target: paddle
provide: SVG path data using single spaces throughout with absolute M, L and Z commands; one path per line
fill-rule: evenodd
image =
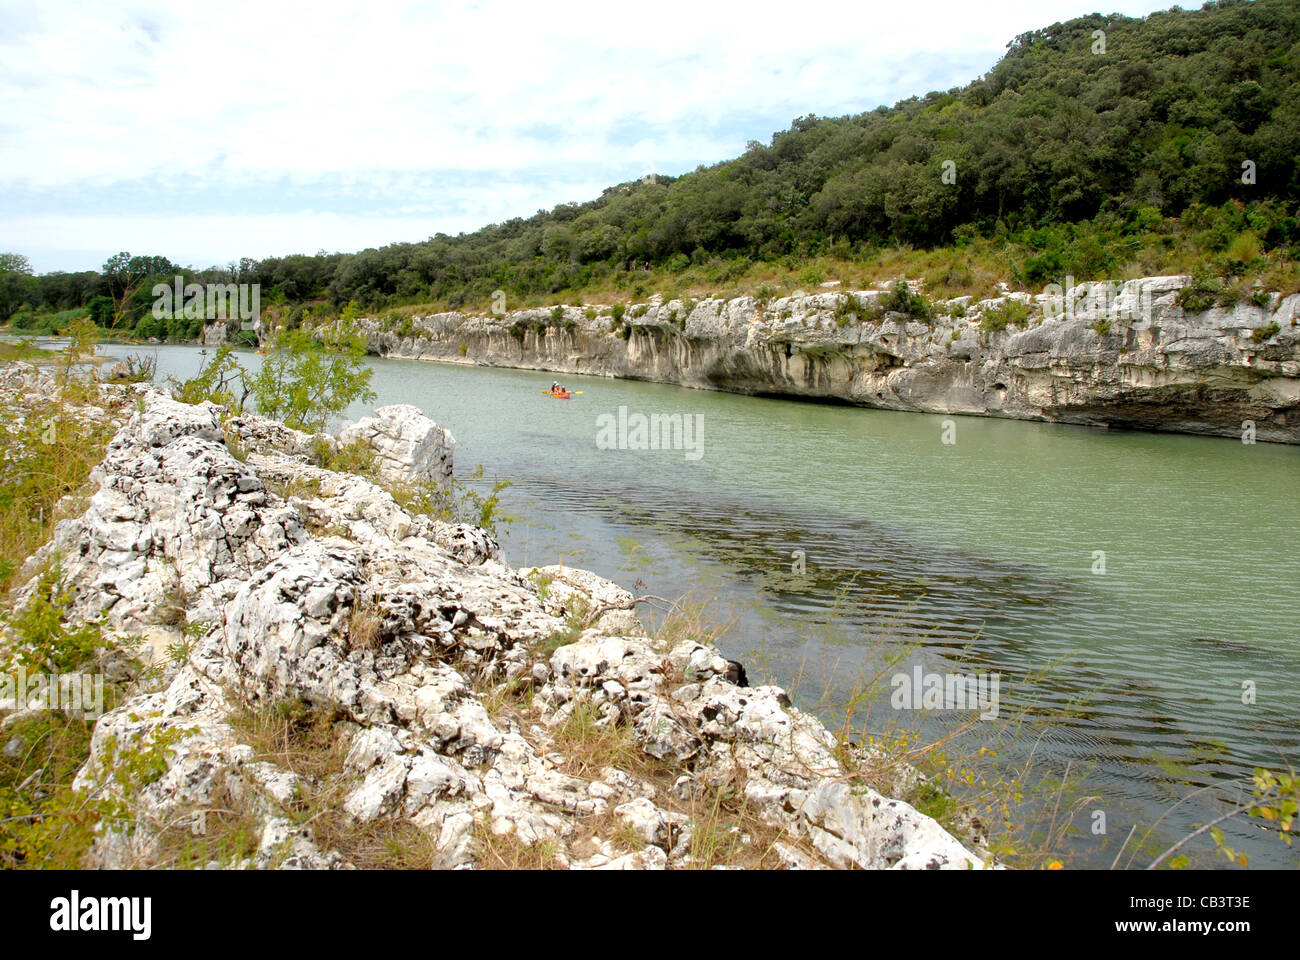
M 585 391 L 570 391 L 570 396 L 580 395 Z M 550 390 L 544 390 L 540 392 L 544 395 L 554 395 Z

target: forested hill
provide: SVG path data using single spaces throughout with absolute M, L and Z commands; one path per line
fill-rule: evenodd
M 1195 11 L 1171 10 L 1140 19 L 1095 14 L 1018 36 L 988 74 L 960 89 L 932 93 L 850 117 L 802 117 L 765 145 L 752 141 L 743 156 L 681 176 L 613 186 L 592 202 L 567 205 L 456 237 L 445 236 L 347 255 L 293 256 L 244 263 L 237 273 L 292 301 L 315 298 L 370 307 L 424 301 L 456 305 L 485 298 L 496 287 L 524 297 L 580 290 L 646 264 L 677 272 L 705 262 L 758 261 L 827 256 L 853 261 L 898 243 L 922 247 L 960 245 L 978 237 L 1010 237 L 1034 247 L 1036 227 L 1093 221 L 1118 232 L 1151 231 L 1192 210 L 1241 202 L 1265 252 L 1300 242 L 1294 214 L 1300 186 L 1300 5 L 1295 0 L 1224 1 Z

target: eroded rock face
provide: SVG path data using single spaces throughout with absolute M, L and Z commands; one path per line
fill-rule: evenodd
M 578 308 L 565 308 L 559 324 L 541 307 L 490 318 L 453 313 L 413 318 L 413 333 L 401 337 L 378 321 L 363 321 L 371 350 L 383 355 L 661 381 L 737 392 L 832 398 L 884 409 L 978 415 L 1240 437 L 1244 420 L 1254 423 L 1258 440 L 1300 443 L 1300 295 L 1270 294 L 1264 307 L 1250 302 L 1191 314 L 1177 305 L 1177 294 L 1190 277 L 1149 277 L 1106 288 L 1086 283 L 1056 294 L 1014 294 L 975 303 L 968 297 L 937 305 L 935 319 L 922 324 L 900 314 L 884 313 L 878 320 L 841 323 L 836 312 L 851 294 L 865 311 L 882 304 L 883 291 L 823 292 L 762 302 L 750 297 L 689 303 L 651 299 L 643 316 L 617 323 L 604 316 L 589 318 Z M 1047 317 L 1036 325 L 984 332 L 981 318 L 1014 299 Z
M 551 850 L 555 861 L 575 868 L 652 869 L 690 864 L 692 818 L 665 806 L 721 783 L 740 783 L 764 821 L 784 831 L 779 856 L 787 866 L 982 867 L 982 860 L 913 808 L 852 783 L 834 757 L 834 740 L 815 718 L 797 710 L 779 687 L 737 687 L 734 665 L 698 642 L 660 649 L 631 615 L 632 596 L 591 573 L 560 567 L 514 572 L 484 532 L 406 514 L 387 493 L 367 480 L 314 467 L 302 453 L 307 441 L 250 416 L 223 423 L 217 408 L 182 404 L 147 390 L 94 476 L 100 487 L 83 513 L 60 524 L 46 554 L 57 551 L 80 618 L 103 617 L 113 630 L 147 639 L 158 629 L 195 638 L 191 649 L 166 665 L 159 690 L 132 698 L 99 720 L 78 786 L 120 796 L 133 808 L 134 825 L 103 830 L 92 853 L 96 865 L 116 868 L 152 862 L 167 831 L 208 809 L 236 805 L 254 820 L 258 846 L 235 867 L 347 868 L 347 856 L 323 847 L 300 813 L 304 776 L 259 754 L 249 742 L 248 715 L 296 704 L 324 716 L 347 743 L 330 775 L 343 787 L 334 805 L 357 829 L 386 820 L 403 820 L 428 835 L 443 867 L 473 867 L 483 859 L 485 837 Z M 666 790 L 610 765 L 578 776 L 566 771 L 553 739 L 577 710 L 589 711 L 595 723 L 627 731 L 637 750 L 668 763 L 690 761 Z M 125 749 L 143 749 L 164 743 L 162 774 L 126 794 L 116 778 Z M 183 598 L 184 627 L 156 622 L 178 590 Z M 588 628 L 573 641 L 548 650 L 548 638 L 572 635 L 575 610 Z M 530 689 L 532 707 L 500 707 Z M 237 460 L 226 443 L 232 430 L 247 458 Z M 385 422 L 413 423 L 404 412 Z

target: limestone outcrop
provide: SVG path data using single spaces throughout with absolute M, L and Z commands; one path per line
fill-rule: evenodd
M 308 438 L 256 417 L 226 418 L 218 407 L 186 405 L 142 386 L 93 479 L 98 488 L 83 512 L 62 521 L 35 563 L 57 560 L 75 619 L 99 618 L 159 674 L 98 721 L 78 787 L 125 803 L 132 816 L 102 823 L 91 861 L 104 868 L 154 864 L 177 828 L 204 837 L 204 826 L 236 809 L 251 825 L 256 843 L 232 863 L 215 856 L 211 865 L 263 868 L 346 868 L 354 863 L 304 810 L 304 798 L 331 784 L 329 810 L 359 832 L 399 823 L 425 837 L 439 866 L 489 866 L 499 844 L 540 857 L 549 866 L 614 869 L 698 866 L 710 790 L 744 799 L 770 843 L 738 831 L 734 849 L 758 848 L 788 867 L 965 868 L 985 866 L 983 858 L 906 803 L 885 798 L 844 769 L 831 734 L 776 686 L 745 687 L 735 665 L 693 639 L 667 647 L 640 628 L 631 594 L 591 573 L 558 566 L 515 571 L 484 531 L 409 513 L 375 482 L 312 464 Z M 322 716 L 337 750 L 335 767 L 310 773 L 253 744 L 256 716 Z M 387 411 L 358 433 L 399 447 L 398 461 L 438 473 L 451 458 L 428 457 L 430 431 L 407 410 Z M 131 788 L 122 751 L 148 748 L 160 759 L 149 778 Z M 577 728 L 628 748 L 604 764 L 574 739 Z M 179 597 L 182 619 L 159 615 Z
M 884 409 L 973 415 L 1238 437 L 1252 425 L 1259 441 L 1300 443 L 1300 295 L 1260 294 L 1231 306 L 1190 312 L 1179 305 L 1178 294 L 1191 278 L 1172 276 L 1132 280 L 1120 285 L 1088 284 L 1041 294 L 1013 293 L 976 302 L 966 297 L 938 304 L 926 323 L 888 310 L 885 290 L 824 291 L 763 301 L 751 297 L 690 301 L 654 299 L 631 307 L 621 319 L 577 307 L 524 309 L 498 317 L 448 313 L 414 318 L 404 325 L 364 320 L 370 349 L 381 355 L 648 380 L 744 393 L 831 399 Z M 1011 320 L 1003 329 L 984 318 L 1001 314 Z
M 437 426 L 416 407 L 407 403 L 378 408 L 373 415 L 347 425 L 340 431 L 339 440 L 343 443 L 360 441 L 366 444 L 376 457 L 379 473 L 387 480 L 394 483 L 432 481 L 448 489 L 453 475 L 454 438 L 448 430 Z

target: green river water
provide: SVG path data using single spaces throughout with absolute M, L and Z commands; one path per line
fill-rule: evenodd
M 1108 867 L 1135 824 L 1139 838 L 1164 815 L 1135 866 L 1224 808 L 1223 789 L 1203 791 L 1174 808 L 1194 787 L 1228 783 L 1260 765 L 1281 769 L 1300 760 L 1300 448 L 1185 436 L 1123 432 L 956 416 L 954 444 L 942 443 L 944 417 L 745 397 L 639 382 L 562 376 L 581 395 L 565 402 L 540 395 L 553 378 L 546 373 L 371 358 L 377 401 L 348 411 L 353 418 L 386 403 L 413 403 L 455 435 L 458 474 L 483 463 L 488 479 L 510 479 L 502 506 L 517 519 L 501 537 L 512 566 L 561 562 L 588 568 L 639 591 L 711 602 L 719 619 L 735 621 L 721 645 L 726 655 L 746 661 L 753 681 L 769 678 L 790 688 L 797 703 L 831 715 L 864 669 L 875 671 L 890 650 L 928 671 L 1000 674 L 1002 721 L 977 722 L 969 736 L 993 738 L 1026 707 L 1035 722 L 993 760 L 1020 766 L 1032 755 L 1035 776 L 1086 775 L 1060 809 L 1082 796 L 1068 862 Z M 700 415 L 703 431 L 698 460 L 679 450 L 599 449 L 598 417 L 628 413 Z M 1229 829 L 1230 841 L 1258 866 L 1294 865 L 1295 853 L 1247 823 Z M 100 351 L 157 353 L 161 374 L 191 375 L 201 360 L 197 347 L 111 348 Z M 929 734 L 970 713 L 909 714 Z M 866 722 L 892 723 L 887 686 Z M 1105 833 L 1093 833 L 1097 810 L 1105 813 Z M 1254 703 L 1243 703 L 1243 683 L 1254 684 Z M 1204 845 L 1193 863 L 1215 864 Z

